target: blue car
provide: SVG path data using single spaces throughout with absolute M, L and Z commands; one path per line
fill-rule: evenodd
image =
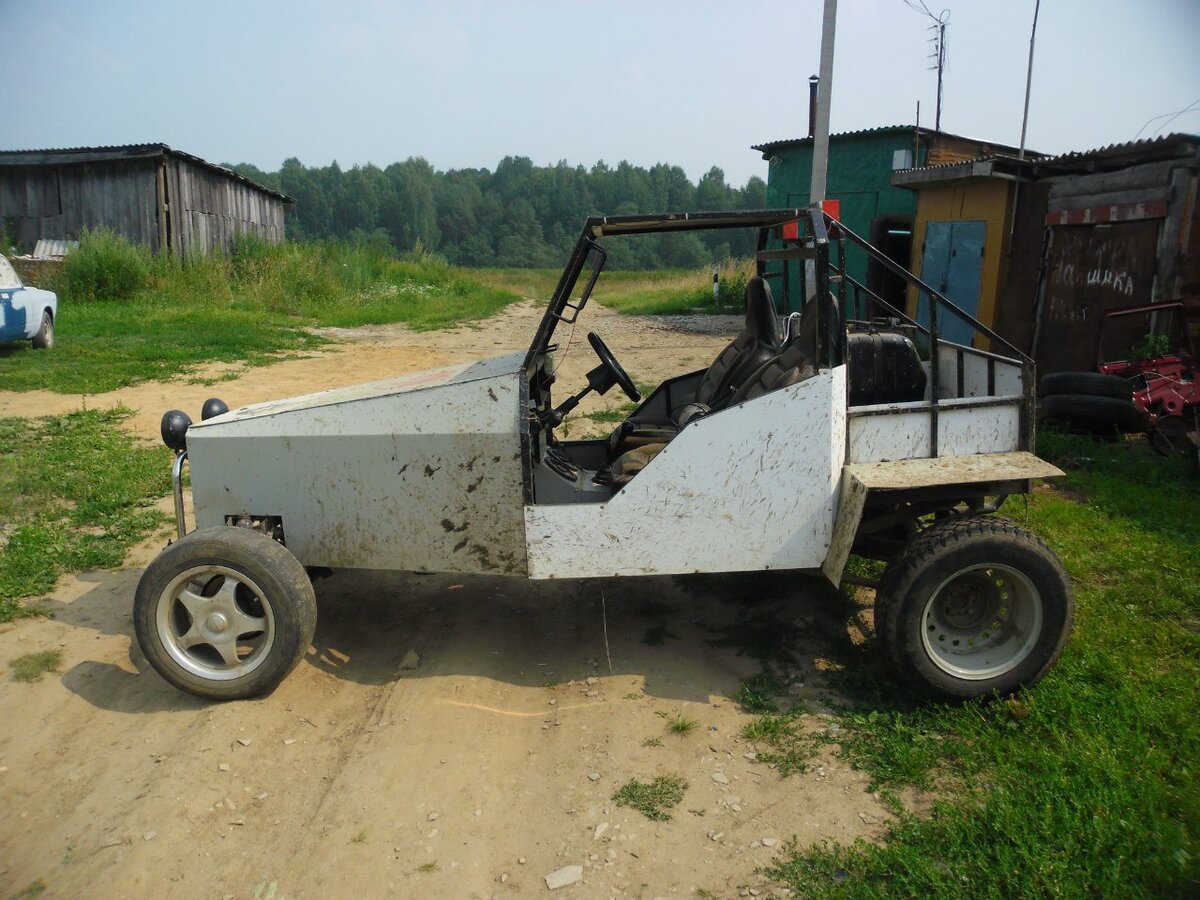
M 0 254 L 0 331 L 0 344 L 29 340 L 35 349 L 48 349 L 54 345 L 57 310 L 57 298 L 54 292 L 31 287 L 25 287 L 7 258 Z

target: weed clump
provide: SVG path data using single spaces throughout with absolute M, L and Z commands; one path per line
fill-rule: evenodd
M 680 803 L 688 786 L 688 782 L 680 776 L 660 775 L 647 784 L 632 778 L 611 797 L 620 806 L 626 806 L 636 809 L 649 819 L 656 821 L 668 821 L 671 817 L 669 810 Z
M 146 286 L 149 278 L 152 259 L 148 249 L 133 243 L 123 236 L 105 227 L 101 227 L 83 234 L 78 248 L 65 257 L 63 272 L 65 292 L 70 299 L 77 301 L 129 300 Z

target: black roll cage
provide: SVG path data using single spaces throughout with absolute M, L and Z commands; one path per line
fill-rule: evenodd
M 924 335 L 929 348 L 930 381 L 936 388 L 931 391 L 930 416 L 934 452 L 936 456 L 938 422 L 939 346 L 958 348 L 960 353 L 971 348 L 940 339 L 938 310 L 944 310 L 962 321 L 1021 368 L 1024 391 L 1021 432 L 1024 448 L 1033 449 L 1036 408 L 1035 377 L 1033 359 L 938 291 L 815 205 L 786 209 L 589 217 L 562 273 L 526 357 L 525 366 L 528 370 L 539 356 L 553 349 L 554 332 L 560 322 L 573 324 L 581 313 L 608 255 L 599 239 L 609 236 L 746 228 L 757 228 L 756 274 L 783 277 L 785 293 L 791 288 L 787 262 L 813 260 L 811 289 L 806 278 L 800 278 L 801 307 L 814 297 L 817 302 L 817 367 L 824 370 L 841 364 L 846 358 L 846 330 L 839 310 L 845 310 L 849 291 L 853 291 L 856 302 L 866 297 L 874 309 Z M 927 325 L 891 304 L 846 272 L 846 241 L 864 250 L 868 257 L 929 298 Z M 591 253 L 598 254 L 579 302 L 571 303 L 571 295 Z M 769 271 L 770 262 L 784 262 L 781 270 Z M 971 351 L 1004 359 L 993 352 Z

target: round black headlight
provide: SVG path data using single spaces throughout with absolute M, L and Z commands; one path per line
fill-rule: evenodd
M 229 411 L 229 407 L 223 400 L 214 397 L 205 401 L 202 408 L 201 415 L 202 421 L 221 415 Z
M 160 427 L 160 433 L 165 446 L 176 452 L 186 451 L 186 433 L 192 422 L 189 416 L 181 410 L 170 410 L 163 415 Z

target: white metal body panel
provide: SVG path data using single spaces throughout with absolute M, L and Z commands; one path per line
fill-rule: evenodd
M 924 403 L 912 403 L 855 408 L 848 422 L 848 461 L 857 463 L 932 457 L 929 405 Z M 945 456 L 964 456 L 982 453 L 1001 453 L 1019 449 L 1021 400 L 1020 396 L 997 399 L 1011 402 L 983 406 L 973 405 L 973 399 L 940 401 L 938 417 L 938 454 Z
M 939 374 L 939 398 L 981 398 L 991 396 L 1021 396 L 1023 392 L 1022 385 L 1022 372 L 1019 365 L 994 354 L 955 344 L 939 343 L 938 352 Z M 962 375 L 961 394 L 958 376 L 958 357 L 962 356 Z M 989 391 L 989 367 L 995 388 Z
M 525 512 L 530 577 L 539 578 L 818 568 L 830 545 L 845 447 L 846 371 L 842 366 L 690 424 L 625 487 L 605 503 L 527 506 Z
M 522 354 L 238 409 L 193 426 L 187 434 L 197 527 L 221 525 L 229 515 L 281 516 L 287 546 L 304 565 L 432 571 L 523 574 L 526 570 L 521 445 Z

